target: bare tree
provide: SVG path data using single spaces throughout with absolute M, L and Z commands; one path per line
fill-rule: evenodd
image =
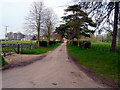
M 26 18 L 26 23 L 25 23 L 27 26 L 27 31 L 32 32 L 32 33 L 37 32 L 37 36 L 38 46 L 39 48 L 40 35 L 41 29 L 43 22 L 43 18 L 45 7 L 42 1 L 40 2 L 33 2 L 32 7 L 31 5 L 31 9 L 28 16 Z
M 58 20 L 56 15 L 53 11 L 53 10 L 49 8 L 48 10 L 48 8 L 46 9 L 44 15 L 45 13 L 44 18 L 44 36 L 48 37 L 47 38 L 47 46 L 49 46 L 49 44 L 50 38 L 55 29 L 55 28 L 57 24 L 57 20 Z

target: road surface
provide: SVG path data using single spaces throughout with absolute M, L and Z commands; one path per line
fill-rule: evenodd
M 35 62 L 26 66 L 10 69 L 3 71 L 2 76 L 2 84 L 3 88 L 104 88 L 104 86 L 98 83 L 89 77 L 82 71 L 78 68 L 74 62 L 69 59 L 68 58 L 66 47 L 66 43 L 64 43 L 58 47 L 54 50 L 50 52 L 49 52 L 47 56 L 41 60 Z

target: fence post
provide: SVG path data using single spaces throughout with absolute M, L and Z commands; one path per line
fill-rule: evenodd
M 29 47 L 31 51 L 31 44 Z
M 34 44 L 32 44 L 31 47 L 32 50 L 34 48 Z
M 6 57 L 6 45 L 5 43 L 5 48 L 4 57 Z
M 17 54 L 21 53 L 20 52 L 20 44 L 17 44 Z
M 22 46 L 22 42 L 21 44 L 21 53 L 23 49 Z

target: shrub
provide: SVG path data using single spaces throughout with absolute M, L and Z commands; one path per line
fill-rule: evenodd
M 91 46 L 91 42 L 89 41 L 80 41 L 79 44 L 80 46 L 86 48 L 90 48 Z M 73 41 L 73 45 L 77 46 L 78 45 L 78 41 Z
M 40 46 L 47 46 L 47 41 L 40 41 L 39 40 Z
M 44 46 L 47 47 L 47 41 L 39 41 L 40 45 L 40 46 Z M 58 43 L 61 43 L 61 41 L 49 41 L 49 45 L 54 45 Z
M 73 45 L 78 45 L 78 42 L 77 41 L 73 41 Z
M 51 41 L 50 40 L 49 45 L 52 45 L 57 43 L 57 41 Z
M 63 41 L 56 41 L 56 43 L 61 43 Z
M 86 48 L 90 48 L 91 46 L 91 42 L 89 41 L 84 41 L 84 45 L 83 43 L 84 46 L 82 47 Z

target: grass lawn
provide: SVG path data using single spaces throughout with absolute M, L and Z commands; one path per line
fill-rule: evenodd
M 91 45 L 92 43 L 92 47 L 98 47 L 99 45 L 100 48 L 106 48 L 107 51 L 110 51 L 111 45 L 111 43 L 101 42 L 92 42 Z M 119 50 L 120 52 L 120 43 L 118 43 L 116 44 L 117 48 L 116 46 L 117 50 Z M 102 49 L 102 50 L 103 50 L 104 49 Z
M 27 44 L 36 43 L 36 41 L 11 41 L 6 41 L 6 44 L 17 44 L 17 43 L 18 42 L 18 45 L 19 44 L 23 43 L 21 44 Z M 2 44 L 5 44 L 5 41 L 2 41 Z
M 31 50 L 26 50 L 21 52 L 21 54 L 40 54 L 45 53 L 53 49 L 63 43 L 56 43 L 58 44 L 47 46 L 49 47 L 43 47 L 35 48 Z
M 112 81 L 118 82 L 118 63 L 119 55 L 120 53 L 115 53 L 117 54 L 110 52 L 102 52 L 92 49 L 94 48 L 86 49 L 80 47 L 74 46 L 73 46 L 69 44 L 67 44 L 68 52 L 69 54 L 73 56 L 79 61 L 80 65 L 82 65 L 94 71 L 96 72 L 94 73 L 98 76 L 101 76 L 106 78 L 107 79 L 114 80 Z

